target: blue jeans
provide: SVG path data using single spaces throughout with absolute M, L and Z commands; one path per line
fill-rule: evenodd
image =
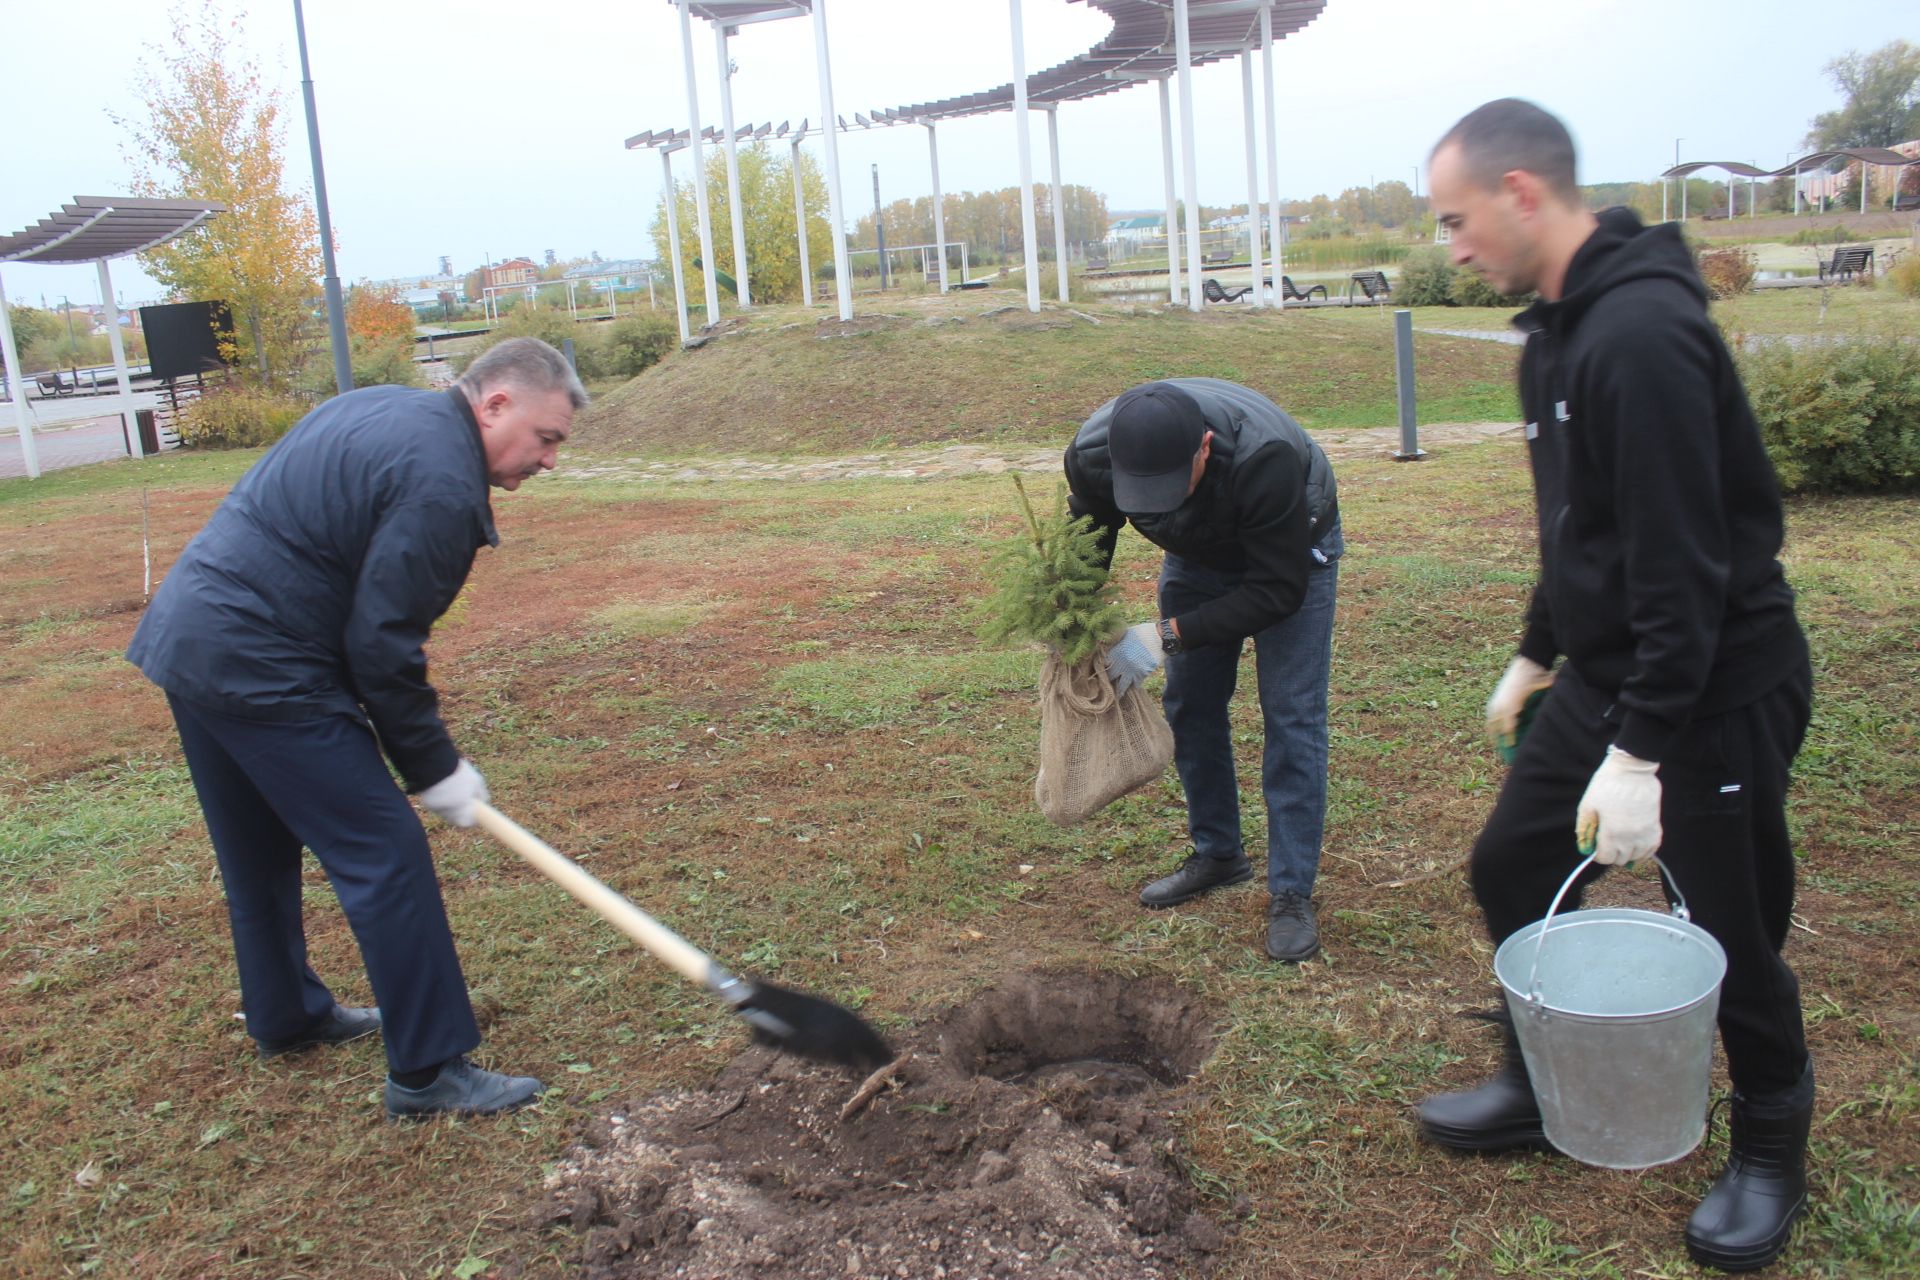
M 1319 543 L 1327 562 L 1312 569 L 1299 611 L 1254 635 L 1258 692 L 1266 734 L 1261 779 L 1268 819 L 1267 879 L 1269 892 L 1311 894 L 1317 876 L 1324 827 L 1328 752 L 1328 691 L 1341 536 L 1338 524 Z M 1163 707 L 1175 738 L 1175 764 L 1187 798 L 1189 827 L 1197 854 L 1228 860 L 1242 854 L 1238 787 L 1228 706 L 1235 691 L 1243 642 L 1225 642 L 1169 655 Z M 1160 615 L 1171 618 L 1238 588 L 1243 574 L 1205 568 L 1167 553 L 1159 582 Z

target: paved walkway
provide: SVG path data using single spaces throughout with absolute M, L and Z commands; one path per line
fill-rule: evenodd
M 1062 446 L 1009 452 L 982 445 L 955 445 L 942 448 L 905 449 L 840 457 L 765 462 L 741 457 L 718 459 L 688 458 L 649 462 L 643 458 L 605 459 L 586 457 L 564 458 L 552 480 L 613 480 L 662 483 L 717 480 L 838 481 L 861 479 L 916 479 L 1011 472 L 1056 473 L 1062 465 Z M 1399 449 L 1398 428 L 1314 431 L 1314 438 L 1332 458 L 1390 457 Z M 1418 429 L 1421 449 L 1481 442 L 1517 429 L 1513 422 L 1427 424 Z
M 111 415 L 76 425 L 69 423 L 49 428 L 35 428 L 32 436 L 41 473 L 127 457 L 128 452 L 119 415 Z M 10 425 L 0 429 L 0 478 L 24 477 L 27 472 L 17 432 Z

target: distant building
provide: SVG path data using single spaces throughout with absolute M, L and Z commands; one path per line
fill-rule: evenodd
M 1144 240 L 1158 240 L 1164 238 L 1164 216 L 1160 214 L 1137 214 L 1117 217 L 1107 228 L 1107 240 L 1135 249 Z
M 530 258 L 516 257 L 493 265 L 490 269 L 483 269 L 483 286 L 500 287 L 526 284 L 537 282 L 539 268 Z

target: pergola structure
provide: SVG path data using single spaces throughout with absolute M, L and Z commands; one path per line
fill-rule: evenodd
M 224 204 L 202 201 L 127 197 L 78 197 L 33 226 L 0 239 L 0 263 L 76 264 L 92 261 L 97 265 L 103 307 L 110 312 L 108 330 L 119 390 L 119 412 L 130 421 L 132 409 L 131 386 L 120 328 L 120 311 L 113 295 L 108 260 L 153 248 L 186 233 L 227 208 Z M 31 479 L 41 473 L 32 436 L 32 414 L 27 401 L 27 387 L 8 313 L 4 283 L 0 278 L 0 350 L 4 356 L 25 469 Z M 128 432 L 134 457 L 142 456 L 138 431 Z
M 1028 76 L 1024 63 L 1022 0 L 1010 0 L 1013 79 L 995 88 L 928 103 L 855 113 L 852 125 L 834 110 L 826 11 L 828 0 L 670 0 L 680 11 L 689 114 L 689 127 L 649 130 L 626 140 L 627 149 L 662 149 L 671 237 L 675 202 L 666 151 L 691 147 L 708 320 L 718 317 L 718 301 L 702 146 L 715 141 L 727 148 L 735 269 L 740 307 L 751 307 L 734 146 L 741 139 L 785 138 L 795 150 L 811 131 L 824 139 L 840 317 L 850 321 L 853 311 L 847 269 L 837 146 L 839 132 L 907 124 L 928 128 L 936 242 L 945 246 L 936 125 L 942 121 L 1011 110 L 1016 117 L 1028 306 L 1038 311 L 1040 295 L 1027 116 L 1029 109 L 1047 113 L 1059 298 L 1067 300 L 1065 228 L 1061 210 L 1058 115 L 1061 105 L 1154 81 L 1159 86 L 1162 159 L 1167 210 L 1169 297 L 1198 311 L 1202 305 L 1199 237 L 1187 235 L 1184 290 L 1174 178 L 1169 81 L 1179 84 L 1186 205 L 1197 214 L 1198 189 L 1191 75 L 1193 67 L 1241 55 L 1252 250 L 1253 306 L 1265 305 L 1265 276 L 1260 249 L 1252 54 L 1262 52 L 1264 66 L 1269 218 L 1277 258 L 1279 214 L 1273 44 L 1319 17 L 1327 0 L 1080 0 L 1112 18 L 1113 30 L 1087 53 Z M 743 24 L 807 15 L 812 16 L 824 127 L 733 123 L 726 38 Z M 694 82 L 690 19 L 697 16 L 714 24 L 723 113 L 720 127 L 703 126 Z M 806 302 L 812 302 L 803 204 L 795 165 L 796 207 Z M 674 261 L 677 298 L 685 299 L 677 248 Z M 944 251 L 940 253 L 940 289 L 948 288 Z M 679 320 L 683 338 L 689 329 L 683 302 Z
M 1747 177 L 1750 188 L 1750 217 L 1754 210 L 1753 186 L 1759 177 L 1777 178 L 1791 174 L 1794 179 L 1794 213 L 1799 214 L 1800 194 L 1799 178 L 1804 171 L 1821 167 L 1838 160 L 1850 160 L 1862 163 L 1861 200 L 1860 213 L 1866 213 L 1868 187 L 1865 165 L 1896 168 L 1920 163 L 1920 158 L 1886 148 L 1864 147 L 1833 149 L 1812 153 L 1778 169 L 1768 170 L 1738 161 L 1696 161 L 1677 164 L 1661 173 L 1664 200 L 1666 179 L 1680 178 L 1682 221 L 1687 217 L 1685 178 L 1702 169 L 1717 168 L 1729 174 L 1729 217 L 1733 214 L 1733 181 L 1735 177 Z

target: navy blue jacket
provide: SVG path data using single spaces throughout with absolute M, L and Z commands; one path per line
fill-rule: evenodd
M 1672 223 L 1647 228 L 1627 209 L 1611 209 L 1570 263 L 1562 300 L 1536 303 L 1515 321 L 1528 335 L 1519 376 L 1535 487 L 1542 565 L 1519 652 L 1547 666 L 1564 653 L 1584 681 L 1617 697 L 1620 749 L 1657 762 L 1686 722 L 1752 702 L 1778 685 L 1807 654 L 1780 561 L 1784 524 L 1778 485 L 1731 356 L 1708 312 L 1706 291 L 1682 235 Z
M 1241 640 L 1298 612 L 1317 550 L 1338 525 L 1336 482 L 1325 453 L 1291 417 L 1265 396 L 1238 384 L 1214 378 L 1167 379 L 1194 398 L 1214 436 L 1201 486 L 1176 511 L 1150 515 L 1121 513 L 1114 501 L 1109 431 L 1114 400 L 1101 405 L 1079 430 L 1064 457 L 1071 513 L 1089 517 L 1099 530 L 1102 551 L 1110 563 L 1120 527 L 1130 520 L 1141 534 L 1160 548 L 1205 567 L 1245 574 L 1239 588 L 1175 619 L 1186 648 Z
M 453 772 L 459 757 L 438 712 L 423 647 L 433 623 L 457 597 L 480 546 L 499 544 L 488 499 L 488 475 L 477 423 L 463 394 L 376 386 L 333 398 L 309 414 L 241 479 L 168 572 L 133 637 L 127 657 L 161 688 L 191 703 L 242 719 L 306 722 L 336 714 L 365 715 L 411 791 L 434 784 Z

